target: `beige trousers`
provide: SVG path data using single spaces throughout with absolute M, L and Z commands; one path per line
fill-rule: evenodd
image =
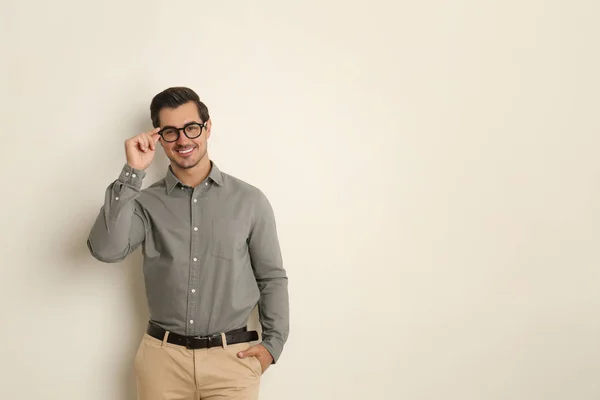
M 166 342 L 166 336 L 162 341 L 145 334 L 140 344 L 136 355 L 134 364 L 138 396 L 138 400 L 202 400 L 206 399 L 233 400 L 241 399 L 248 400 L 257 400 L 258 396 L 262 369 L 260 362 L 256 357 L 238 358 L 237 353 L 250 347 L 250 342 L 228 345 L 206 349 L 190 349 Z

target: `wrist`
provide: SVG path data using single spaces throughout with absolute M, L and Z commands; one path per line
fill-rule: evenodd
M 136 163 L 128 161 L 127 161 L 126 165 L 132 169 L 133 170 L 140 171 L 144 171 L 146 170 L 148 166 L 146 166 Z

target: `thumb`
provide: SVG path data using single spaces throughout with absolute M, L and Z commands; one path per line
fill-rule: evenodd
M 239 358 L 243 358 L 251 356 L 255 356 L 258 354 L 255 348 L 253 347 L 251 347 L 243 351 L 238 352 L 238 356 Z

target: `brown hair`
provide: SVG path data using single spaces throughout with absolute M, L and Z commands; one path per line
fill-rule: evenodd
M 150 111 L 152 123 L 155 128 L 160 126 L 159 116 L 158 115 L 160 110 L 164 108 L 175 108 L 191 101 L 195 103 L 198 109 L 198 112 L 202 122 L 206 122 L 210 118 L 207 106 L 202 102 L 200 101 L 199 97 L 192 89 L 185 87 L 171 87 L 155 95 L 150 105 Z

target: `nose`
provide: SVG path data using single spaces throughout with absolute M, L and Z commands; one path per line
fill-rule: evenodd
M 179 134 L 180 133 L 176 143 L 179 146 L 184 146 L 191 143 L 190 139 L 184 134 L 180 130 Z

